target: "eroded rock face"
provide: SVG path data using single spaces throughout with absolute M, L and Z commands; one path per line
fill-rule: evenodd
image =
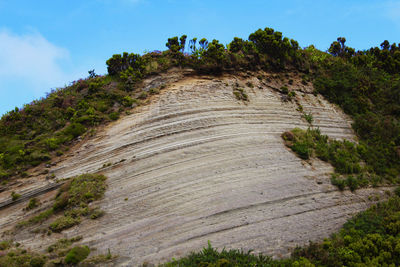
M 279 257 L 288 255 L 294 246 L 305 244 L 310 240 L 319 240 L 337 230 L 353 214 L 368 207 L 372 203 L 366 199 L 369 195 L 384 192 L 384 188 L 359 190 L 355 193 L 339 192 L 330 184 L 329 177 L 332 167 L 320 161 L 304 162 L 285 147 L 280 134 L 295 127 L 306 128 L 310 125 L 302 118 L 303 111 L 313 115 L 313 125 L 332 138 L 355 140 L 350 124 L 351 120 L 320 96 L 311 95 L 309 87 L 298 84 L 289 86 L 290 90 L 298 90 L 294 100 L 283 102 L 277 89 L 281 86 L 279 81 L 269 82 L 252 77 L 223 76 L 218 78 L 202 77 L 188 77 L 171 83 L 147 105 L 111 124 L 98 133 L 96 137 L 84 144 L 70 157 L 50 169 L 58 177 L 67 177 L 87 172 L 101 172 L 108 176 L 109 187 L 100 205 L 107 215 L 95 221 L 85 221 L 81 225 L 63 232 L 68 236 L 84 235 L 83 242 L 97 248 L 97 253 L 106 253 L 109 247 L 112 253 L 120 255 L 119 265 L 134 266 L 145 261 L 155 263 L 186 255 L 189 251 L 198 250 L 207 245 L 208 240 L 216 247 L 251 249 L 256 253 L 261 252 Z M 17 241 L 36 248 L 44 248 L 55 240 L 56 236 L 37 238 L 34 234 L 17 234 Z M 233 93 L 233 88 L 242 87 L 249 98 L 248 102 L 238 101 Z M 19 213 L 9 208 L 8 212 L 2 211 L 1 216 L 9 216 L 0 223 L 14 221 Z

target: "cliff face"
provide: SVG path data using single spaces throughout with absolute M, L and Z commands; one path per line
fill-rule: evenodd
M 359 189 L 356 193 L 340 192 L 330 184 L 330 172 L 334 171 L 330 165 L 317 160 L 304 162 L 286 148 L 280 136 L 283 132 L 297 127 L 306 128 L 311 125 L 303 118 L 303 113 L 312 114 L 314 127 L 319 127 L 322 133 L 334 138 L 356 140 L 351 128 L 351 121 L 342 111 L 319 96 L 313 96 L 311 85 L 303 85 L 295 74 L 291 74 L 292 84 L 266 73 L 222 76 L 217 78 L 204 76 L 185 76 L 177 71 L 144 80 L 144 85 L 147 89 L 165 87 L 160 94 L 152 97 L 149 104 L 135 109 L 128 115 L 98 131 L 95 136 L 79 145 L 49 170 L 58 178 L 67 177 L 79 174 L 100 172 L 107 175 L 109 188 L 99 206 L 107 213 L 96 221 L 85 221 L 80 225 L 63 232 L 67 237 L 83 235 L 82 242 L 97 248 L 97 253 L 105 253 L 109 247 L 112 253 L 120 255 L 119 264 L 134 265 L 144 262 L 158 262 L 181 256 L 206 246 L 209 239 L 214 247 L 236 248 L 278 256 L 287 256 L 291 248 L 325 237 L 338 229 L 353 214 L 368 207 L 372 202 L 367 197 L 373 194 L 382 194 L 385 189 Z M 36 249 L 44 248 L 60 236 L 39 237 L 33 233 L 21 232 L 16 235 L 17 241 Z M 0 210 L 0 231 L 4 231 L 23 216 L 22 203 Z M 46 181 L 39 177 L 24 187 L 26 191 L 46 185 Z M 279 90 L 284 84 L 297 93 L 289 102 Z M 248 101 L 238 100 L 232 91 L 243 89 Z M 40 196 L 43 200 L 50 199 L 54 193 L 50 192 Z M 9 191 L 0 196 L 9 196 Z

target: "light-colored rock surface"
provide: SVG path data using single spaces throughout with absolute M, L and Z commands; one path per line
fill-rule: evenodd
M 108 190 L 100 205 L 107 215 L 95 221 L 85 221 L 79 226 L 63 232 L 66 236 L 84 235 L 83 242 L 97 248 L 97 253 L 105 253 L 109 247 L 112 253 L 120 255 L 119 265 L 135 266 L 145 261 L 154 263 L 185 255 L 189 252 L 206 246 L 209 239 L 214 247 L 250 249 L 279 257 L 288 255 L 292 248 L 327 236 L 338 229 L 353 214 L 368 207 L 372 202 L 367 200 L 370 194 L 382 194 L 386 188 L 359 190 L 355 193 L 339 192 L 329 182 L 330 165 L 316 159 L 312 164 L 302 161 L 283 144 L 280 134 L 295 127 L 307 128 L 308 124 L 302 117 L 295 102 L 282 102 L 281 94 L 270 87 L 279 87 L 279 82 L 262 82 L 253 77 L 241 78 L 226 76 L 214 79 L 203 77 L 188 77 L 171 84 L 147 105 L 136 109 L 134 114 L 128 115 L 108 126 L 74 152 L 73 156 L 61 162 L 50 170 L 58 177 L 67 177 L 87 172 L 101 172 L 108 176 Z M 319 96 L 297 92 L 297 99 L 307 113 L 313 113 L 314 125 L 333 138 L 355 139 L 350 126 L 351 121 L 338 109 Z M 22 233 L 17 236 L 18 241 L 34 248 L 44 248 L 60 236 L 42 237 Z M 4 229 L 20 215 L 23 204 L 19 204 L 15 209 L 10 208 L 0 211 L 0 228 Z M 236 84 L 245 89 L 250 99 L 248 103 L 236 100 L 232 91 Z M 102 168 L 106 163 L 113 163 L 110 167 Z M 252 89 L 246 84 L 249 80 L 253 85 Z

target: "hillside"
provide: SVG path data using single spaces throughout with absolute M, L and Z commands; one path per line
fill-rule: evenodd
M 363 97 L 345 90 L 365 81 L 364 73 L 356 67 L 358 63 L 349 63 L 347 57 L 358 57 L 347 48 L 332 46 L 332 56 L 311 48 L 300 50 L 293 39 L 288 46 L 262 46 L 258 40 L 264 33 L 258 31 L 248 38 L 258 46 L 248 48 L 251 42 L 235 39 L 226 52 L 217 41 L 202 46 L 197 60 L 180 52 L 183 40 L 170 38 L 166 55 L 115 55 L 108 62 L 110 76 L 92 77 L 52 94 L 41 102 L 31 104 L 33 110 L 40 104 L 43 110 L 57 110 L 64 121 L 33 130 L 20 138 L 28 126 L 21 124 L 27 109 L 13 111 L 3 117 L 2 153 L 4 181 L 0 197 L 0 231 L 4 240 L 12 240 L 33 251 L 42 252 L 62 238 L 82 237 L 78 242 L 97 249 L 90 255 L 115 254 L 114 265 L 135 266 L 144 262 L 160 263 L 198 251 L 210 242 L 217 248 L 252 250 L 279 258 L 289 256 L 296 246 L 306 245 L 309 240 L 317 242 L 337 231 L 353 215 L 388 197 L 398 181 L 398 162 L 395 158 L 398 140 L 395 99 L 388 101 L 387 92 L 393 93 L 392 88 L 386 87 L 387 91 Z M 53 203 L 59 201 L 70 185 L 64 179 L 85 173 L 106 175 L 107 188 L 103 196 L 84 202 L 85 211 L 64 205 L 65 210 L 58 211 Z M 316 129 L 333 140 L 348 140 L 343 145 L 356 150 L 352 152 L 340 147 L 329 151 L 325 158 L 317 154 L 303 159 L 289 148 L 281 134 L 295 129 Z M 372 111 L 385 119 L 385 131 L 365 120 Z M 354 192 L 332 185 L 331 174 L 335 172 L 350 189 Z M 52 213 L 35 225 L 29 218 L 50 209 Z M 63 214 L 70 222 L 61 228 L 51 226 Z M 42 204 L 39 208 L 25 209 L 33 196 Z M 86 219 L 97 207 L 105 213 L 92 220 Z M 240 52 L 248 58 L 236 62 L 231 57 Z M 390 68 L 383 76 L 389 80 L 396 77 Z M 250 67 L 256 48 L 258 53 L 257 65 Z M 23 147 L 10 149 L 10 138 Z M 352 168 L 338 168 L 339 164 L 345 166 L 356 157 Z M 97 104 L 110 98 L 106 108 L 99 108 Z M 223 60 L 224 53 L 230 53 L 230 63 Z M 167 67 L 158 65 L 165 58 L 169 60 Z M 34 117 L 39 121 L 51 121 L 51 118 Z M 379 76 L 374 82 L 384 84 Z M 124 57 L 130 67 L 124 68 Z M 26 135 L 36 136 L 30 142 Z M 259 67 L 268 62 L 268 68 Z M 34 154 L 47 155 L 34 158 Z M 280 36 L 283 45 L 288 43 Z M 368 101 L 365 110 L 360 109 Z

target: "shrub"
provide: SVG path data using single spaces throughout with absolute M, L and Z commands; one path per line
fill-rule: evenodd
M 170 267 L 209 266 L 217 266 L 221 267 L 226 266 L 274 266 L 271 264 L 275 263 L 271 258 L 267 256 L 259 255 L 255 255 L 251 254 L 251 251 L 247 252 L 236 250 L 225 250 L 219 251 L 213 248 L 209 241 L 208 247 L 204 248 L 199 252 L 193 252 L 187 256 L 178 260 L 174 260 L 160 266 Z M 277 266 L 279 266 L 279 262 L 276 262 Z
M 13 191 L 11 194 L 11 197 L 13 201 L 15 201 L 21 197 L 21 195 Z
M 36 198 L 31 198 L 28 203 L 25 209 L 27 210 L 31 210 L 39 206 L 40 204 L 39 200 Z
M 76 246 L 69 251 L 65 257 L 65 263 L 70 264 L 77 264 L 87 258 L 90 253 L 90 251 L 89 247 L 85 246 Z
M 349 188 L 351 191 L 355 191 L 358 187 L 358 181 L 352 176 L 348 176 L 346 180 L 346 183 Z
M 287 86 L 282 86 L 280 89 L 283 94 L 288 94 L 289 92 L 289 90 Z
M 12 241 L 8 240 L 4 240 L 6 241 L 0 241 L 0 250 L 6 250 L 12 246 Z
M 48 219 L 54 212 L 53 208 L 46 210 L 35 216 L 31 218 L 27 221 L 23 221 L 19 222 L 16 226 L 18 228 L 35 224 L 40 223 Z
M 298 154 L 300 158 L 305 159 L 305 160 L 309 159 L 311 154 L 311 150 L 308 143 L 304 142 L 296 142 L 291 146 L 292 150 Z
M 303 116 L 308 123 L 311 124 L 312 124 L 313 120 L 313 117 L 311 113 L 305 114 L 307 113 L 303 113 Z
M 72 218 L 74 217 L 67 216 L 63 216 L 58 218 L 55 221 L 49 225 L 49 229 L 53 231 L 54 232 L 61 232 L 61 231 L 69 228 L 80 223 L 80 217 Z
M 119 113 L 117 112 L 113 112 L 109 114 L 109 118 L 112 120 L 118 120 L 119 118 Z
M 126 107 L 131 107 L 134 101 L 133 100 L 130 96 L 125 96 L 122 101 L 122 104 Z
M 254 86 L 252 82 L 248 81 L 246 84 L 249 88 L 253 88 Z
M 73 138 L 75 138 L 81 135 L 86 132 L 86 129 L 82 124 L 78 123 L 72 123 L 64 129 L 63 132 L 66 136 L 70 136 Z
M 33 257 L 30 261 L 30 266 L 33 267 L 40 267 L 44 266 L 46 262 L 46 258 L 42 256 L 37 256 Z
M 237 88 L 233 90 L 233 94 L 235 95 L 236 99 L 244 101 L 248 101 L 249 99 L 248 100 L 248 95 L 246 93 L 243 88 Z
M 58 139 L 56 138 L 49 138 L 45 140 L 45 143 L 48 149 L 50 150 L 54 150 L 58 148 L 59 147 L 59 143 L 60 143 Z
M 146 92 L 141 92 L 139 96 L 136 98 L 141 99 L 143 100 L 146 99 L 148 95 L 147 94 Z
M 57 242 L 51 245 L 47 248 L 47 250 L 49 253 L 54 252 L 58 252 L 61 250 L 63 250 L 69 247 L 75 242 L 82 240 L 82 236 L 77 236 L 70 239 L 64 238 L 57 240 Z
M 394 192 L 396 195 L 400 197 L 400 187 L 397 187 Z
M 101 210 L 97 208 L 91 211 L 90 212 L 90 219 L 94 219 L 93 220 L 103 216 L 105 214 L 104 211 Z
M 106 185 L 105 182 L 106 178 L 104 175 L 84 174 L 83 175 L 77 176 L 73 178 L 67 182 L 60 188 L 55 200 L 53 208 L 56 210 L 61 210 L 79 207 L 86 207 L 89 202 L 102 198 L 106 189 Z
M 159 94 L 160 90 L 156 88 L 150 88 L 149 90 L 149 94 L 153 95 L 158 94 Z

